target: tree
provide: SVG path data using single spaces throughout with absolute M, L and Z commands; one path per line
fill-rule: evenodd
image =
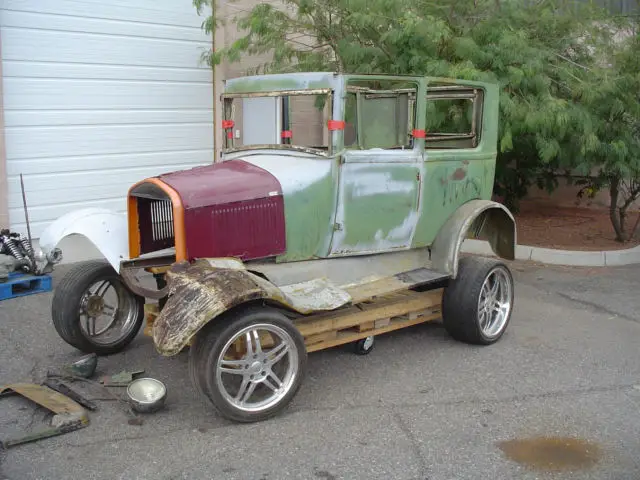
M 613 72 L 600 64 L 611 55 L 612 38 L 616 32 L 601 10 L 583 2 L 543 0 L 282 0 L 279 5 L 262 3 L 232 19 L 245 34 L 232 44 L 204 54 L 210 65 L 239 60 L 242 55 L 272 52 L 272 60 L 258 67 L 256 73 L 320 70 L 359 73 L 413 74 L 495 81 L 501 85 L 500 126 L 495 191 L 513 210 L 533 183 L 550 191 L 558 185 L 558 172 L 579 168 L 584 171 L 606 163 L 607 153 L 614 147 L 619 154 L 628 140 L 621 122 L 616 131 L 604 129 L 609 112 L 599 103 L 623 91 Z M 625 152 L 616 163 L 620 175 L 628 175 L 620 165 L 629 165 L 629 156 Z M 210 16 L 205 23 L 206 32 L 212 32 L 221 21 Z M 199 11 L 216 0 L 193 0 Z M 600 181 L 613 172 L 608 166 L 599 177 Z
M 623 242 L 634 238 L 640 230 L 640 214 L 636 220 L 633 227 L 629 229 L 628 211 L 632 204 L 640 198 L 640 36 L 638 32 L 630 30 L 628 38 L 620 42 L 609 56 L 610 63 L 593 70 L 593 81 L 598 87 L 580 93 L 580 99 L 589 111 L 594 123 L 594 136 L 589 148 L 585 148 L 580 171 L 584 176 L 575 182 L 583 186 L 579 193 L 581 197 L 585 195 L 592 198 L 603 189 L 608 189 L 610 198 L 610 216 L 617 240 Z

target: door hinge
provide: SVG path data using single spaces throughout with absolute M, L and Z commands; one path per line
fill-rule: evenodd
M 333 230 L 336 231 L 341 231 L 342 229 L 342 224 L 340 223 L 334 223 Z

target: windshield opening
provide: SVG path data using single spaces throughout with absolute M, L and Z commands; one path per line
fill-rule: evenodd
M 224 112 L 223 119 L 224 138 L 223 143 L 225 152 L 247 149 L 270 148 L 290 149 L 308 151 L 312 153 L 327 155 L 330 149 L 330 136 L 326 126 L 332 111 L 332 90 L 288 91 L 223 95 Z

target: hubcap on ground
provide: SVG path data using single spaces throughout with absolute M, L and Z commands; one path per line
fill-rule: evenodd
M 298 354 L 294 339 L 283 329 L 273 324 L 257 324 L 242 329 L 227 342 L 217 360 L 216 371 L 216 380 L 219 390 L 228 403 L 245 412 L 262 412 L 277 404 L 292 389 L 298 374 Z
M 512 305 L 512 284 L 509 276 L 503 267 L 495 267 L 486 277 L 480 292 L 478 304 L 478 317 L 483 334 L 488 337 L 495 337 L 502 331 L 505 326 L 510 314 Z

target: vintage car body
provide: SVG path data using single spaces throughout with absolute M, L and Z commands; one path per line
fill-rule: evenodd
M 175 261 L 207 257 L 236 257 L 246 261 L 272 257 L 277 263 L 324 258 L 383 253 L 431 246 L 441 228 L 460 206 L 472 200 L 490 201 L 495 171 L 498 90 L 495 85 L 472 82 L 455 81 L 454 86 L 484 91 L 482 110 L 479 120 L 484 128 L 477 145 L 463 150 L 424 150 L 424 139 L 417 138 L 412 150 L 344 150 L 339 129 L 331 132 L 332 154 L 323 156 L 298 149 L 274 148 L 273 144 L 264 148 L 230 149 L 223 156 L 223 162 L 189 170 L 169 173 L 141 181 L 130 189 L 128 218 L 129 246 L 126 250 L 122 241 L 104 240 L 106 232 L 122 231 L 123 220 L 104 222 L 104 231 L 78 232 L 89 237 L 102 251 L 120 248 L 117 255 L 110 252 L 108 259 L 117 271 L 120 263 L 168 248 L 175 248 Z M 226 95 L 261 92 L 331 91 L 338 98 L 350 79 L 371 78 L 367 76 L 343 76 L 321 73 L 240 78 L 226 82 Z M 499 253 L 504 258 L 513 257 L 515 230 L 508 211 L 499 204 L 491 202 L 477 208 L 504 211 L 504 219 L 498 220 L 494 211 L 488 229 L 498 225 L 505 242 Z M 49 236 L 50 231 L 69 233 L 54 223 L 44 235 L 43 250 L 51 251 L 62 236 Z M 76 211 L 59 221 L 83 228 Z M 333 117 L 342 117 L 341 102 L 334 102 Z M 425 87 L 441 79 L 415 79 Z M 424 129 L 424 119 L 418 117 L 417 130 Z M 198 235 L 186 235 L 193 228 L 198 228 Z
M 92 208 L 71 213 L 55 221 L 41 237 L 39 260 L 52 263 L 60 259 L 56 246 L 65 235 L 80 234 L 92 241 L 108 261 L 107 269 L 88 266 L 60 288 L 60 301 L 54 298 L 53 321 L 63 339 L 82 350 L 109 353 L 120 350 L 134 337 L 140 321 L 133 312 L 122 322 L 130 328 L 112 343 L 99 344 L 62 317 L 80 308 L 90 320 L 105 309 L 99 289 L 84 296 L 69 294 L 91 280 L 106 279 L 138 300 L 128 300 L 131 310 L 140 309 L 146 298 L 160 301 L 161 310 L 152 327 L 156 349 L 167 356 L 180 352 L 209 322 L 240 306 L 261 300 L 295 314 L 306 315 L 339 308 L 355 301 L 348 287 L 395 275 L 405 275 L 407 289 L 457 279 L 461 243 L 468 237 L 487 239 L 498 256 L 510 260 L 515 258 L 516 230 L 513 216 L 504 206 L 491 200 L 495 171 L 498 125 L 498 87 L 488 83 L 418 77 L 343 75 L 325 72 L 247 77 L 227 81 L 223 95 L 225 141 L 221 162 L 144 179 L 129 188 L 126 215 Z M 289 115 L 292 98 L 318 97 L 326 119 L 323 147 L 296 144 Z M 473 107 L 464 115 L 453 115 L 468 128 L 462 133 L 431 133 L 428 122 L 439 116 L 443 118 L 467 102 Z M 277 126 L 266 143 L 254 141 L 239 146 L 234 143 L 235 101 L 242 101 L 243 136 L 261 139 Z M 136 277 L 141 268 L 153 273 L 157 282 L 153 288 Z M 451 108 L 427 110 L 441 100 L 451 101 Z M 418 280 L 406 281 L 406 272 L 421 268 Z

